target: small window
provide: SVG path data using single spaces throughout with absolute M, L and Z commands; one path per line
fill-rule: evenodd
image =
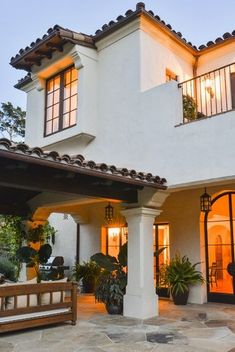
M 77 106 L 78 92 L 78 72 L 74 67 L 70 67 L 62 72 L 47 80 L 46 91 L 46 106 L 45 129 L 45 136 L 47 136 L 76 125 Z
M 173 80 L 177 81 L 178 79 L 177 75 L 173 72 L 168 69 L 166 69 L 166 82 L 168 82 L 172 80 Z

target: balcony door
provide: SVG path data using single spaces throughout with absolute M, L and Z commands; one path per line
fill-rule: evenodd
M 227 273 L 227 267 L 230 262 L 234 262 L 234 252 L 235 220 L 235 192 L 225 192 L 214 199 L 212 205 L 212 211 L 207 214 L 205 220 L 206 244 L 207 268 L 208 296 L 208 301 L 231 303 L 235 303 L 235 300 L 233 278 Z

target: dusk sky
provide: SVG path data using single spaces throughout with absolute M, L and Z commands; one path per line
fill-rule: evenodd
M 138 1 L 132 0 L 74 0 L 60 1 L 62 0 L 20 1 L 13 0 L 9 1 L 1 1 L 0 6 L 1 17 L 0 22 L 1 33 L 0 42 L 1 51 L 0 60 L 0 102 L 4 102 L 11 101 L 14 105 L 18 105 L 24 109 L 26 108 L 26 94 L 12 87 L 21 78 L 25 76 L 26 72 L 21 70 L 16 70 L 9 65 L 10 58 L 16 55 L 19 49 L 24 48 L 39 37 L 46 33 L 47 29 L 57 24 L 75 31 L 92 34 L 105 23 L 111 20 L 115 20 L 118 15 L 123 14 L 130 8 L 134 10 L 135 6 Z M 173 29 L 181 32 L 186 39 L 196 45 L 204 44 L 210 40 L 214 40 L 226 32 L 232 32 L 235 28 L 235 22 L 234 18 L 235 8 L 235 0 L 177 0 L 146 0 L 145 2 L 147 11 L 151 9 L 154 13 L 159 15 L 166 23 L 170 23 Z

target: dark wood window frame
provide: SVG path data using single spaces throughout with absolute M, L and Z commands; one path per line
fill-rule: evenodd
M 72 127 L 76 126 L 77 122 L 75 118 L 75 123 L 71 124 L 70 123 L 68 127 L 63 127 L 64 105 L 64 101 L 69 98 L 71 98 L 70 99 L 75 96 L 77 97 L 77 101 L 76 108 L 72 110 L 69 110 L 69 115 L 73 110 L 74 112 L 75 110 L 77 114 L 78 96 L 78 92 L 77 90 L 75 94 L 71 95 L 71 87 L 69 96 L 65 99 L 64 91 L 65 85 L 66 87 L 65 80 L 65 75 L 66 71 L 68 71 L 74 68 L 74 65 L 70 65 L 72 66 L 67 67 L 63 70 L 50 77 L 46 80 L 45 99 L 45 108 L 44 129 L 44 137 L 47 137 L 53 135 L 57 133 L 65 130 Z M 53 122 L 52 125 L 52 131 L 51 133 L 47 133 L 47 125 L 48 121 L 47 117 L 48 103 L 48 82 L 57 77 L 60 77 L 60 81 L 58 90 L 59 92 L 59 99 L 58 103 L 59 105 L 58 126 L 58 130 L 57 130 L 53 132 Z M 70 85 L 73 82 L 78 82 L 78 74 L 76 80 L 70 81 Z M 53 98 L 53 104 L 49 106 L 53 107 L 55 106 L 54 101 L 54 95 Z M 52 94 L 56 91 L 53 87 Z M 55 119 L 52 114 L 51 122 L 54 118 Z

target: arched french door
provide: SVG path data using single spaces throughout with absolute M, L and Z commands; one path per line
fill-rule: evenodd
M 205 229 L 206 249 L 207 271 L 208 301 L 230 303 L 235 303 L 235 288 L 233 282 L 233 278 L 227 273 L 227 265 L 235 260 L 235 251 L 234 247 L 235 239 L 235 192 L 224 192 L 213 199 L 212 204 L 212 209 L 205 217 Z

